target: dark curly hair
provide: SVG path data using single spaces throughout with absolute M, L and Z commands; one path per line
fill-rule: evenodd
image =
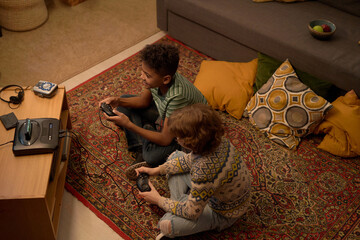
M 176 137 L 180 139 L 183 146 L 192 150 L 196 154 L 205 155 L 214 151 L 219 145 L 224 134 L 224 129 L 222 121 L 218 113 L 208 105 L 199 103 L 189 105 L 176 111 L 169 117 L 168 124 L 170 130 Z
M 177 47 L 167 44 L 156 43 L 158 44 L 147 45 L 141 50 L 140 55 L 141 60 L 145 63 L 151 68 L 158 74 L 162 76 L 170 75 L 172 77 L 176 72 L 178 67 L 179 61 L 179 51 Z

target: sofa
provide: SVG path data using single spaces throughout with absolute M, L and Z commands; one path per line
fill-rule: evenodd
M 157 0 L 157 23 L 159 28 L 167 33 L 172 37 L 197 50 L 217 60 L 236 62 L 251 61 L 260 52 L 280 61 L 289 59 L 295 68 L 308 73 L 318 78 L 329 82 L 345 92 L 354 89 L 357 95 L 360 96 L 360 2 L 355 0 L 346 0 L 338 1 L 332 0 L 304 1 L 287 3 L 274 1 L 266 2 L 256 2 L 252 0 L 227 0 L 223 1 L 211 0 Z M 314 38 L 310 35 L 307 24 L 314 19 L 328 19 L 336 25 L 335 33 L 330 40 L 319 40 Z

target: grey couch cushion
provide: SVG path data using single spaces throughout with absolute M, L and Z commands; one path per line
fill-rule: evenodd
M 176 1 L 167 1 L 167 11 L 172 14 L 204 27 L 247 47 L 281 60 L 289 58 L 292 64 L 297 68 L 310 73 L 319 78 L 333 82 L 337 86 L 346 90 L 357 88 L 358 95 L 360 91 L 360 47 L 357 43 L 360 39 L 360 18 L 316 1 L 293 3 L 270 2 L 266 3 L 255 3 L 250 0 L 228 0 L 224 1 L 212 0 L 178 0 Z M 314 39 L 308 32 L 307 25 L 311 20 L 326 18 L 335 23 L 337 27 L 336 33 L 330 41 L 322 41 Z
M 360 1 L 358 0 L 319 0 L 320 2 L 331 6 L 341 10 L 352 14 L 360 17 Z

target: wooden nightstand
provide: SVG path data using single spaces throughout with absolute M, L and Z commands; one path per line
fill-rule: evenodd
M 70 146 L 67 147 L 68 151 L 63 154 L 64 144 L 70 144 L 70 139 L 61 138 L 59 145 L 55 153 L 42 154 L 19 156 L 14 156 L 12 149 L 12 143 L 6 145 L 0 146 L 0 235 L 1 239 L 24 239 L 49 240 L 56 239 L 60 213 L 62 197 L 63 194 Z M 18 119 L 53 118 L 60 119 L 60 129 L 71 129 L 71 124 L 65 89 L 63 86 L 59 86 L 56 95 L 51 98 L 42 98 L 37 96 L 29 89 L 25 91 L 24 100 L 19 107 L 15 109 L 11 109 L 7 103 L 0 101 L 0 115 L 7 114 L 13 111 Z M 15 129 L 7 130 L 0 123 L 0 144 L 13 140 Z M 1 92 L 3 98 L 8 98 L 8 96 L 15 95 L 13 87 Z M 62 159 L 64 155 L 68 157 Z

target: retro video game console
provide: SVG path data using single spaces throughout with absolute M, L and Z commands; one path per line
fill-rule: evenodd
M 58 119 L 50 118 L 41 118 L 39 119 L 31 119 L 19 120 L 16 127 L 15 132 L 13 146 L 13 152 L 15 156 L 22 155 L 38 154 L 45 153 L 49 153 L 53 152 L 57 149 L 59 141 L 59 130 L 60 122 Z
M 39 96 L 42 97 L 50 98 L 50 97 L 54 96 L 58 87 L 58 85 L 57 84 L 45 81 L 39 81 L 33 88 L 34 93 Z

